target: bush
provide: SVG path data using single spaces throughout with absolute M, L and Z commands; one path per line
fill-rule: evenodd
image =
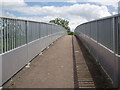
M 74 32 L 69 31 L 68 34 L 69 35 L 74 35 Z

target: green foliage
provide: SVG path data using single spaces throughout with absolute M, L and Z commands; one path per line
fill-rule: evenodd
M 68 35 L 74 35 L 74 32 L 68 31 Z
M 69 25 L 69 21 L 67 20 L 65 20 L 61 18 L 55 18 L 55 20 L 51 20 L 48 22 L 59 25 L 63 27 L 68 31 L 66 32 L 70 32 L 70 27 L 67 25 Z

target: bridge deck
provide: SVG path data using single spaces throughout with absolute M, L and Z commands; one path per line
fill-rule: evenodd
M 73 36 L 73 44 L 72 41 L 72 36 L 64 36 L 57 41 L 48 49 L 44 51 L 42 55 L 37 56 L 31 63 L 29 68 L 24 68 L 17 74 L 7 83 L 3 86 L 9 88 L 74 88 L 75 80 L 77 80 L 78 87 L 82 88 L 86 88 L 95 87 L 94 84 L 93 80 L 86 64 L 80 48 L 79 47 L 76 39 Z M 74 69 L 78 68 L 77 69 L 77 70 Z M 76 76 L 75 74 L 76 71 Z M 73 47 L 74 45 L 74 48 Z M 74 53 L 73 51 L 74 50 Z M 78 79 L 75 79 L 76 78 Z
M 73 52 L 74 56 L 75 65 L 74 65 L 76 69 L 77 81 L 77 87 L 82 88 L 95 88 L 95 87 L 92 77 L 90 73 L 87 65 L 85 59 L 83 55 L 83 53 L 82 53 L 76 38 L 74 36 L 73 38 L 73 50 L 74 48 Z

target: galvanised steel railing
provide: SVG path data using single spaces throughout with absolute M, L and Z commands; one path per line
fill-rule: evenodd
M 88 48 L 91 53 L 95 58 L 101 65 L 109 75 L 113 81 L 113 82 L 116 87 L 120 87 L 120 14 L 118 14 L 116 15 L 99 19 L 84 23 L 78 26 L 77 27 L 75 30 L 76 36 L 79 37 L 87 48 Z
M 108 17 L 92 21 L 85 23 L 84 23 L 80 25 L 76 28 L 75 32 L 84 34 L 85 35 L 91 38 L 99 43 L 103 45 L 110 50 L 116 53 L 116 54 L 120 54 L 120 40 L 118 40 L 120 37 L 120 30 L 119 32 L 120 26 L 120 16 L 118 15 L 114 15 L 116 16 Z M 115 47 L 114 45 L 115 43 Z
M 28 43 L 35 40 L 40 38 L 43 37 L 57 33 L 66 33 L 66 30 L 64 28 L 57 25 L 54 25 L 46 23 L 31 21 L 18 19 L 4 18 L 0 18 L 0 53 L 3 53 L 18 47 Z
M 4 83 L 9 79 L 17 72 L 28 63 L 37 55 L 43 50 L 47 47 L 57 39 L 67 34 L 66 30 L 62 27 L 57 25 L 46 23 L 33 21 L 27 20 L 16 19 L 12 18 L 0 17 L 0 86 Z

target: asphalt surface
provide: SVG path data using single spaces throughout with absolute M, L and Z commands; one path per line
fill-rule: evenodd
M 72 88 L 95 88 L 99 87 L 100 88 L 112 87 L 111 81 L 108 78 L 106 74 L 104 74 L 104 72 L 88 52 L 84 46 L 81 42 L 82 41 L 78 41 L 75 36 L 74 36 L 67 35 L 60 38 L 52 45 L 47 49 L 43 51 L 43 54 L 41 54 L 34 58 L 31 62 L 30 67 L 25 67 L 21 70 L 15 75 L 7 83 L 3 85 L 3 88 L 49 88 Z
M 72 36 L 69 36 L 67 35 L 61 38 L 57 41 L 48 49 L 44 51 L 42 55 L 37 56 L 31 63 L 29 68 L 26 68 L 26 67 L 13 77 L 9 82 L 4 85 L 5 88 L 74 88 L 74 80 L 73 63 L 73 59 L 72 42 Z

